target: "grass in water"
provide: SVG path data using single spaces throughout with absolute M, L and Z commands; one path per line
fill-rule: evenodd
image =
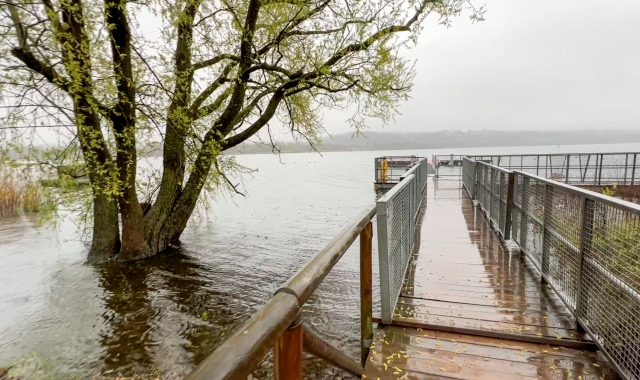
M 0 169 L 0 217 L 7 217 L 21 215 L 27 213 L 37 213 L 44 207 L 47 202 L 43 188 L 40 184 L 27 178 L 21 178 L 16 171 L 5 169 Z

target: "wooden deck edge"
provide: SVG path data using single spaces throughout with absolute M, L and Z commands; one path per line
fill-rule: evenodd
M 390 326 L 415 328 L 461 334 L 491 338 L 549 345 L 592 351 L 598 351 L 596 344 L 592 341 L 563 339 L 558 339 L 547 337 L 541 337 L 529 335 L 516 335 L 490 330 L 482 330 L 453 326 L 446 326 L 424 323 L 408 321 L 394 320 Z M 377 323 L 381 326 L 385 326 L 379 317 L 373 317 L 373 322 Z

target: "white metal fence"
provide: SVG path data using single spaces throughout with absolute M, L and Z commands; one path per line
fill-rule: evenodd
M 520 171 L 513 172 L 476 161 L 476 198 L 496 228 L 507 239 L 510 234 L 514 241 L 539 270 L 541 276 L 557 293 L 574 315 L 581 327 L 585 329 L 622 376 L 627 379 L 640 379 L 640 205 L 620 200 Z M 464 170 L 472 170 L 472 165 L 465 165 Z M 467 192 L 473 185 L 464 183 Z M 463 173 L 463 177 L 471 177 L 472 173 Z
M 510 170 L 516 170 L 570 184 L 589 185 L 640 185 L 640 152 L 617 152 L 615 153 L 585 153 L 551 154 L 503 155 L 475 155 L 467 156 L 472 160 L 481 161 Z
M 464 156 L 462 163 L 463 168 L 462 177 L 463 184 L 466 191 L 470 198 L 475 198 L 476 194 L 476 161 L 470 159 Z
M 377 201 L 377 221 L 381 300 L 382 321 L 385 325 L 391 323 L 396 303 L 401 291 L 407 267 L 415 246 L 415 231 L 422 203 L 423 196 L 427 183 L 427 160 L 422 160 L 402 176 L 402 180 Z
M 467 189 L 467 193 L 471 194 L 475 191 L 478 202 L 496 229 L 504 239 L 509 239 L 511 232 L 511 221 L 512 199 L 510 195 L 513 191 L 513 173 L 501 168 L 481 162 L 475 162 L 474 166 L 470 165 L 466 165 L 463 169 L 463 186 Z M 464 177 L 475 178 L 475 182 L 471 182 L 471 179 L 464 181 Z M 476 173 L 465 173 L 464 171 L 476 169 Z

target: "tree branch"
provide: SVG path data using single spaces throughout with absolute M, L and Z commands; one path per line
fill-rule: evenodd
M 233 68 L 234 64 L 230 64 L 225 67 L 220 75 L 194 100 L 190 108 L 189 113 L 192 115 L 196 115 L 198 110 L 207 98 L 212 94 L 224 83 L 229 80 L 227 77 L 232 68 Z
M 226 150 L 239 144 L 246 140 L 259 131 L 274 115 L 280 102 L 284 97 L 284 91 L 277 91 L 272 97 L 267 107 L 263 113 L 255 122 L 242 132 L 227 138 L 223 141 L 223 149 Z
M 323 66 L 330 67 L 334 65 L 347 55 L 351 53 L 362 51 L 367 49 L 376 42 L 390 34 L 402 31 L 410 31 L 410 27 L 415 23 L 426 8 L 427 4 L 437 2 L 440 0 L 424 0 L 412 18 L 407 21 L 404 25 L 395 25 L 387 27 L 378 31 L 362 42 L 349 45 L 340 50 L 325 62 Z
M 214 164 L 218 173 L 219 173 L 228 185 L 233 189 L 235 193 L 240 195 L 244 197 L 245 195 L 244 193 L 240 192 L 237 188 L 238 185 L 233 185 L 233 184 L 224 173 L 220 168 L 217 159 Z
M 257 55 L 260 56 L 265 54 L 273 47 L 278 45 L 287 37 L 286 34 L 291 31 L 305 21 L 320 13 L 330 4 L 332 0 L 326 0 L 320 5 L 309 12 L 303 17 L 291 20 L 288 25 L 279 32 L 278 36 L 257 51 Z M 301 10 L 305 8 L 302 6 Z
M 105 15 L 112 51 L 112 61 L 116 84 L 118 101 L 116 106 L 117 111 L 113 118 L 114 126 L 114 130 L 118 133 L 122 133 L 127 127 L 134 128 L 135 118 L 132 111 L 135 109 L 135 93 L 133 81 L 131 54 L 131 35 L 127 19 L 125 13 L 127 3 L 123 0 L 107 0 L 105 3 Z M 135 132 L 130 134 L 135 137 Z
M 198 109 L 193 117 L 195 121 L 196 120 L 200 119 L 209 115 L 219 109 L 224 101 L 230 96 L 232 92 L 232 88 L 228 86 L 225 91 L 216 98 L 216 100 L 209 104 Z
M 230 54 L 222 54 L 217 56 L 210 59 L 199 62 L 192 65 L 192 71 L 196 71 L 200 69 L 212 66 L 216 64 L 225 60 L 232 60 L 238 62 L 240 61 L 240 57 Z

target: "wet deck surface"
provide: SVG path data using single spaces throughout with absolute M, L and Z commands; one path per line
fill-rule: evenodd
M 551 288 L 541 284 L 535 269 L 519 253 L 505 248 L 496 234 L 492 232 L 482 214 L 465 195 L 458 180 L 429 181 L 427 205 L 420 232 L 420 247 L 409 268 L 395 312 L 393 326 L 378 326 L 364 374 L 367 379 L 433 379 L 444 378 L 467 379 L 619 379 L 595 351 L 595 347 L 588 337 L 576 331 L 575 320 Z

